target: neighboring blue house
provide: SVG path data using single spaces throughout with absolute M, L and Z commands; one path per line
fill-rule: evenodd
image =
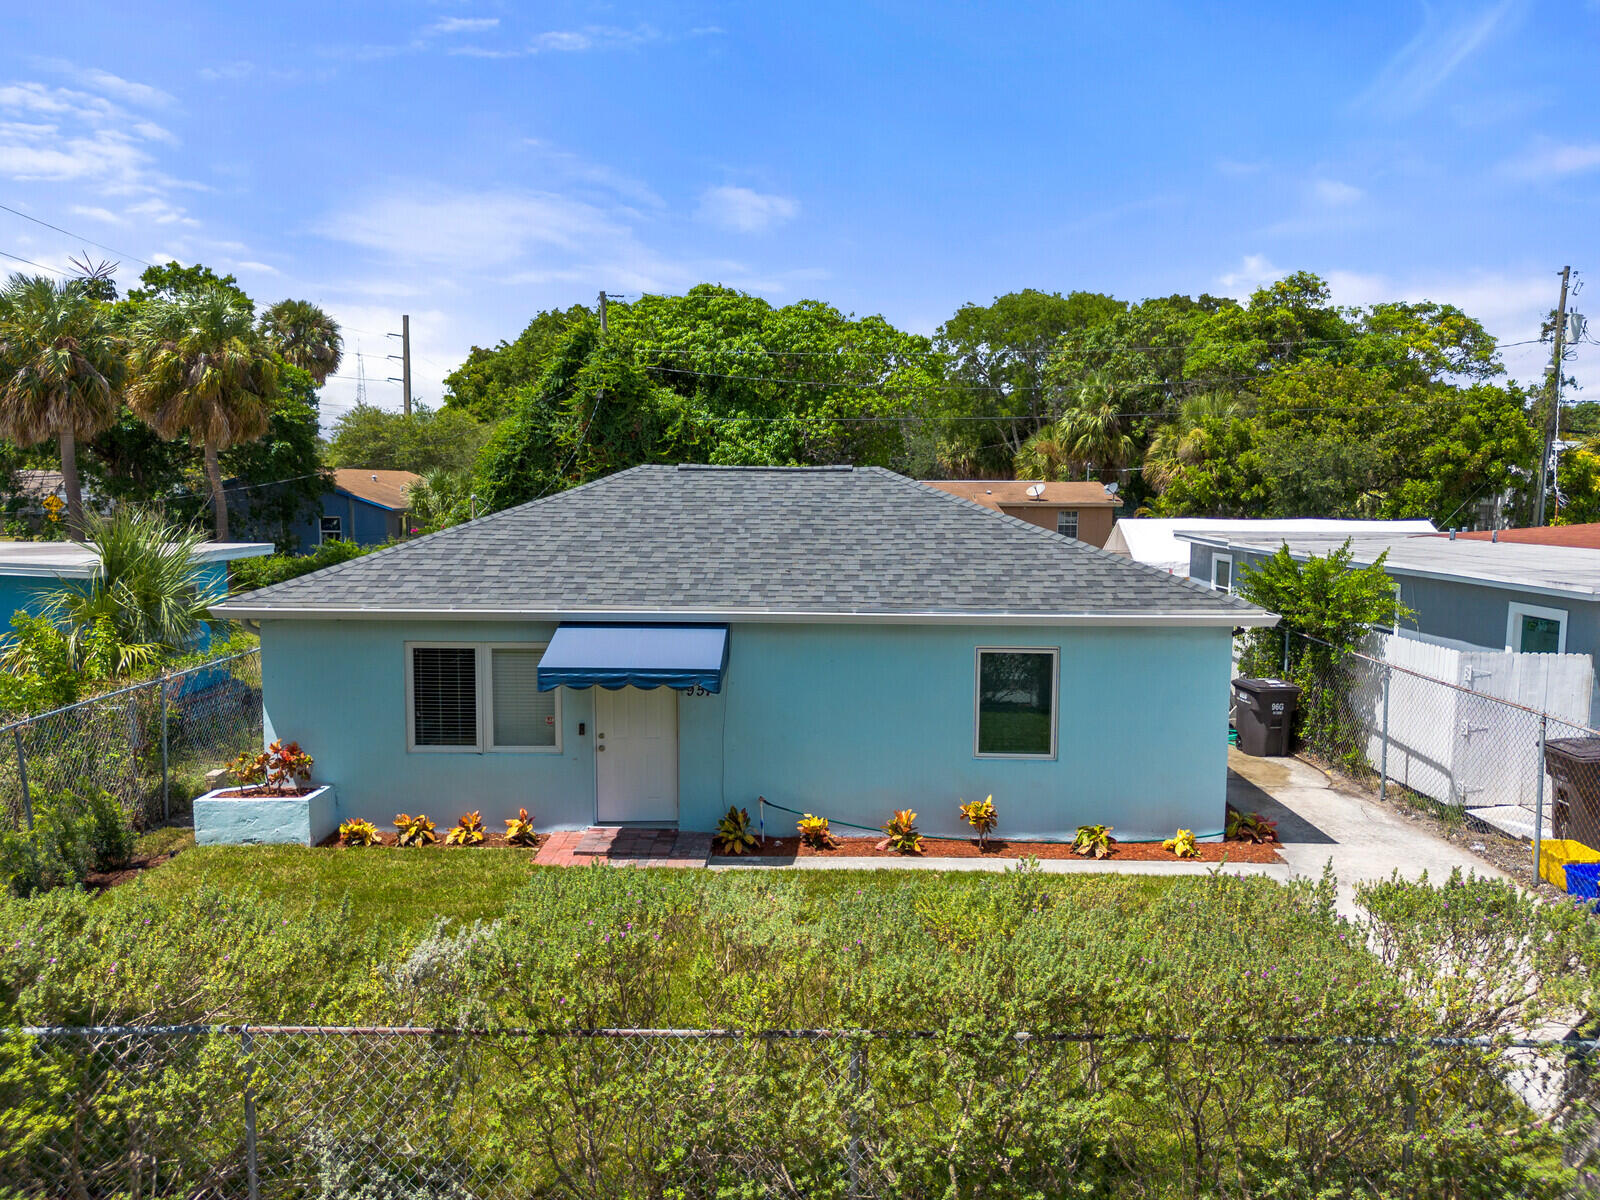
M 8 626 L 13 613 L 19 610 L 37 614 L 64 582 L 89 580 L 98 570 L 98 558 L 92 548 L 72 542 L 22 542 L 0 541 L 0 629 Z M 228 586 L 228 562 L 238 559 L 270 555 L 274 550 L 272 543 L 224 543 L 206 542 L 196 548 L 195 557 L 202 566 L 203 587 L 214 585 L 225 594 Z
M 406 471 L 345 468 L 332 471 L 334 486 L 322 497 L 320 514 L 297 523 L 293 529 L 298 548 L 304 553 L 329 540 L 349 540 L 365 546 L 398 540 L 407 534 L 405 518 L 410 506 L 406 490 L 421 479 L 421 475 Z
M 339 815 L 388 823 L 396 812 L 422 810 L 445 823 L 470 809 L 497 823 L 525 806 L 544 830 L 623 822 L 709 831 L 729 805 L 754 807 L 757 798 L 875 828 L 896 808 L 915 808 L 927 833 L 963 833 L 956 804 L 994 794 L 1004 836 L 1070 837 L 1079 824 L 1106 822 L 1127 838 L 1169 836 L 1180 825 L 1206 834 L 1222 828 L 1226 788 L 1227 696 L 1232 629 L 1277 621 L 1262 610 L 878 468 L 743 468 L 643 466 L 228 601 L 218 613 L 261 622 L 266 737 L 298 740 L 316 759 L 316 780 L 337 785 Z

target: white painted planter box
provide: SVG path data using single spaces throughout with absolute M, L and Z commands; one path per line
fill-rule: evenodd
M 335 787 L 324 784 L 301 796 L 283 797 L 266 795 L 224 796 L 212 790 L 192 802 L 196 845 L 243 844 L 295 844 L 314 846 L 336 831 L 337 825 Z

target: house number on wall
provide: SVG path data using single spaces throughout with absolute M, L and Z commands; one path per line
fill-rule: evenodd
M 682 694 L 688 696 L 699 697 L 708 696 L 714 694 L 702 686 L 697 684 L 688 689 L 684 689 Z

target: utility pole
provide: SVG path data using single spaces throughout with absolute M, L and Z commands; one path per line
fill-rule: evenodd
M 600 331 L 603 336 L 607 331 L 607 293 L 603 290 L 598 293 L 598 312 Z
M 398 359 L 402 362 L 402 378 L 397 381 L 402 383 L 403 395 L 403 411 L 406 418 L 412 414 L 411 364 L 409 328 L 409 315 L 402 315 L 402 331 L 398 335 L 391 333 L 386 336 L 393 338 L 398 336 L 402 342 L 402 353 L 398 355 L 388 355 L 389 360 Z M 389 381 L 396 381 L 391 376 Z
M 1547 384 L 1549 407 L 1546 415 L 1542 457 L 1537 481 L 1536 502 L 1533 524 L 1537 527 L 1545 525 L 1547 490 L 1557 439 L 1567 301 L 1571 270 L 1570 265 L 1562 268 L 1560 295 L 1553 333 L 1553 361 L 1552 372 Z

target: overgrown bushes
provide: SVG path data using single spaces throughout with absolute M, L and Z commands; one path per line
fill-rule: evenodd
M 81 794 L 71 792 L 39 793 L 32 796 L 33 826 L 0 831 L 0 878 L 11 895 L 25 897 L 56 888 L 72 887 L 84 881 L 90 872 L 109 870 L 124 866 L 133 853 L 135 836 L 127 815 L 116 797 L 102 789 L 90 789 Z
M 356 934 L 345 909 L 319 906 L 300 918 L 247 898 L 201 890 L 160 905 L 131 888 L 90 903 L 72 892 L 1 904 L 0 1017 L 10 1024 L 253 1022 L 466 1024 L 489 1031 L 473 1038 L 389 1039 L 264 1034 L 251 1052 L 263 1161 L 279 1180 L 325 1171 L 330 1146 L 360 1148 L 360 1171 L 402 1170 L 482 1195 L 570 1194 L 577 1179 L 586 1195 L 847 1194 L 851 1144 L 871 1194 L 901 1196 L 1558 1196 L 1562 1121 L 1528 1110 L 1511 1084 L 1527 1064 L 1488 1048 L 1433 1048 L 1416 1040 L 1437 1034 L 1502 1038 L 1596 1011 L 1597 925 L 1575 909 L 1543 905 L 1500 882 L 1455 878 L 1440 886 L 1394 882 L 1362 890 L 1371 920 L 1338 918 L 1333 884 L 1212 876 L 1156 881 L 1105 876 L 1054 878 L 1025 867 L 1002 875 L 654 872 L 598 868 L 537 871 L 494 924 L 435 928 L 419 938 Z M 235 1037 L 161 1044 L 165 1057 L 129 1076 L 79 1152 L 162 1164 L 165 1187 L 191 1191 L 240 1145 L 242 1052 Z M 71 1049 L 55 1044 L 0 1070 L 0 1084 L 32 1102 L 26 1130 L 80 1121 Z M 929 1036 L 717 1041 L 531 1037 L 513 1030 L 590 1030 L 617 1027 L 922 1030 Z M 60 1161 L 0 1139 L 0 1188 L 29 1166 L 56 1171 Z M 1098 1041 L 1049 1041 L 1049 1032 L 1096 1035 Z
M 279 554 L 238 560 L 231 564 L 230 570 L 232 591 L 237 594 L 269 586 L 364 555 L 374 548 L 343 540 L 324 541 L 307 554 Z

